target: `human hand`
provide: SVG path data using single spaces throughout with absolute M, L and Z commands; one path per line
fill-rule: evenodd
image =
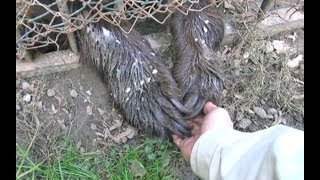
M 188 121 L 188 125 L 192 130 L 192 135 L 190 138 L 182 139 L 179 136 L 175 135 L 172 136 L 174 142 L 179 148 L 182 153 L 183 156 L 186 161 L 190 161 L 191 152 L 194 145 L 201 135 L 210 130 L 216 130 L 222 128 L 233 128 L 233 124 L 228 113 L 225 109 L 218 107 L 211 102 L 207 102 L 204 107 L 204 116 L 199 117 L 193 120 Z

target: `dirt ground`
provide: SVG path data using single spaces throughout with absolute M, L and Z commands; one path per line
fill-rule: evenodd
M 16 137 L 17 143 L 26 148 L 31 140 L 30 136 L 36 133 L 38 127 L 40 127 L 38 134 L 31 149 L 31 153 L 36 162 L 42 161 L 49 154 L 59 150 L 59 146 L 63 146 L 63 140 L 60 138 L 62 133 L 77 143 L 78 150 L 83 153 L 101 149 L 108 153 L 110 143 L 120 144 L 127 143 L 136 146 L 142 143 L 143 135 L 137 134 L 137 130 L 129 126 L 124 122 L 122 117 L 113 106 L 112 102 L 109 98 L 109 93 L 97 74 L 87 67 L 82 67 L 71 71 L 24 79 L 17 79 L 17 105 L 16 116 L 17 124 L 16 128 L 17 132 Z M 191 169 L 185 163 L 181 162 L 178 167 L 185 177 L 192 175 Z M 30 101 L 26 102 L 28 93 L 31 97 Z M 30 84 L 26 89 L 23 84 Z M 76 92 L 77 97 L 71 92 Z
M 302 130 L 304 129 L 304 67 L 303 63 L 304 47 L 304 29 L 299 29 L 293 32 L 287 32 L 279 34 L 269 39 L 259 40 L 255 40 L 246 44 L 240 54 L 232 62 L 228 59 L 223 60 L 222 65 L 225 71 L 226 85 L 225 97 L 222 101 L 224 106 L 229 112 L 234 119 L 235 126 L 238 130 L 252 132 L 266 128 L 276 124 L 282 124 Z M 280 49 L 266 52 L 269 46 Z M 293 61 L 298 62 L 294 67 L 290 67 Z M 276 51 L 282 51 L 282 45 L 285 49 L 281 54 Z M 294 42 L 290 39 L 293 35 L 295 37 Z M 277 47 L 277 42 L 281 42 L 281 46 Z
M 138 145 L 144 135 L 137 132 L 137 130 L 125 123 L 121 115 L 113 105 L 106 87 L 96 73 L 86 66 L 71 71 L 28 78 L 16 78 L 16 128 L 17 132 L 16 137 L 17 143 L 26 148 L 31 140 L 31 136 L 37 133 L 38 137 L 33 140 L 35 145 L 31 147 L 31 152 L 38 161 L 56 151 L 61 144 L 61 134 L 65 135 L 77 143 L 77 147 L 80 152 L 89 152 L 99 148 L 108 151 L 109 143 L 121 144 L 126 143 Z M 299 29 L 292 32 L 287 32 L 262 40 L 253 39 L 246 43 L 237 54 L 233 52 L 233 46 L 225 46 L 220 49 L 221 66 L 224 74 L 226 87 L 222 101 L 223 106 L 228 110 L 237 129 L 242 131 L 251 132 L 267 128 L 275 124 L 282 124 L 304 130 L 304 69 L 303 65 L 304 59 L 304 29 Z M 170 67 L 170 45 L 165 37 L 159 40 L 159 35 L 155 35 L 154 39 L 158 39 L 153 45 L 162 56 L 167 59 Z M 181 176 L 191 180 L 195 178 L 189 166 L 182 164 L 180 166 Z M 289 66 L 289 61 L 294 64 Z

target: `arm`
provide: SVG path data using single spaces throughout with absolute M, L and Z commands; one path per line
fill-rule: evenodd
M 204 179 L 278 179 L 303 179 L 304 175 L 304 132 L 295 129 L 280 125 L 278 125 L 267 129 L 252 133 L 244 133 L 228 128 L 221 129 L 213 131 L 209 130 L 203 134 L 202 134 L 193 147 L 190 160 L 192 169 L 198 176 Z

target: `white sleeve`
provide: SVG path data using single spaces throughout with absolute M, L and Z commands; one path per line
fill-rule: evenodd
M 270 128 L 252 133 L 245 133 L 230 129 L 221 129 L 213 131 L 208 131 L 201 136 L 195 144 L 192 150 L 190 162 L 193 172 L 201 178 L 218 180 L 222 179 L 227 180 L 258 180 L 277 179 L 281 180 L 285 179 L 296 180 L 300 180 L 304 179 L 304 133 L 305 132 L 281 125 L 277 125 Z

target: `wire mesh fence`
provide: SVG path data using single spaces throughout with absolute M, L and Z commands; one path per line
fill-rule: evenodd
M 16 0 L 16 57 L 21 58 L 27 56 L 27 50 L 43 48 L 50 46 L 54 46 L 58 51 L 63 42 L 59 42 L 60 39 L 67 39 L 62 37 L 67 35 L 68 43 L 72 50 L 76 52 L 75 39 L 72 32 L 80 29 L 93 22 L 98 22 L 102 19 L 119 27 L 126 33 L 129 33 L 139 20 L 150 18 L 159 23 L 163 24 L 173 12 L 178 11 L 185 14 L 191 11 L 199 11 L 212 5 L 219 6 L 224 0 L 211 0 L 209 5 L 199 10 L 193 6 L 202 0 Z M 128 21 L 132 22 L 130 28 L 125 29 L 122 25 L 123 21 Z

